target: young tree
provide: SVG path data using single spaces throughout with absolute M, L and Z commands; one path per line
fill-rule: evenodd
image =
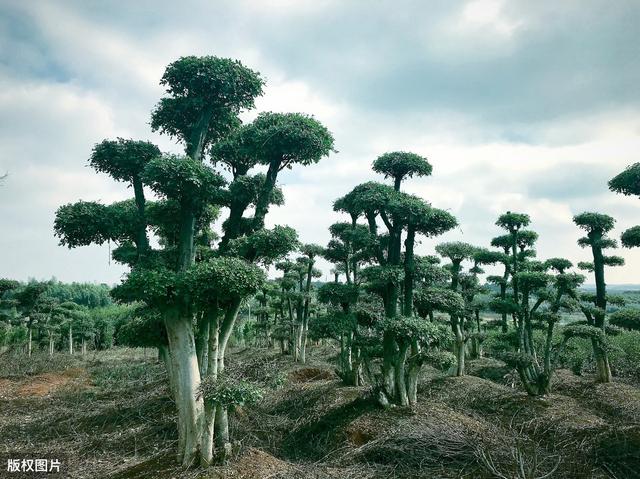
M 604 274 L 605 266 L 619 266 L 624 264 L 623 258 L 615 256 L 605 256 L 603 250 L 616 247 L 616 241 L 607 237 L 607 233 L 614 227 L 615 220 L 610 216 L 603 214 L 587 212 L 574 216 L 573 220 L 576 225 L 587 232 L 587 236 L 579 239 L 578 244 L 584 248 L 590 247 L 594 262 L 579 263 L 579 267 L 588 271 L 593 272 L 596 286 L 596 293 L 594 307 L 581 307 L 589 325 L 601 331 L 590 335 L 597 367 L 597 379 L 601 382 L 611 382 L 611 372 L 606 344 L 606 315 L 607 299 L 605 278 Z
M 522 383 L 528 393 L 533 396 L 549 394 L 556 356 L 569 338 L 565 329 L 565 340 L 558 344 L 553 343 L 555 325 L 560 321 L 560 310 L 573 307 L 566 301 L 575 295 L 576 290 L 584 280 L 583 276 L 565 271 L 573 266 L 568 260 L 561 258 L 553 258 L 544 263 L 532 262 L 522 263 L 522 269 L 517 275 L 521 293 L 521 301 L 518 306 L 518 337 L 517 352 L 504 354 L 503 359 L 517 370 Z M 534 329 L 540 329 L 545 332 L 544 347 L 543 351 L 538 351 L 534 337 Z M 547 269 L 553 270 L 556 274 L 548 274 Z
M 16 309 L 26 327 L 28 332 L 27 345 L 27 353 L 30 358 L 32 354 L 33 334 L 33 330 L 38 321 L 42 319 L 44 310 L 46 310 L 48 306 L 45 295 L 48 287 L 47 283 L 37 282 L 31 282 L 14 292 L 13 299 Z
M 501 328 L 503 333 L 507 333 L 508 329 L 508 325 L 507 316 L 515 312 L 514 305 L 516 304 L 512 301 L 508 301 L 507 294 L 507 290 L 509 286 L 511 271 L 511 258 L 510 253 L 512 245 L 511 242 L 511 236 L 507 234 L 495 237 L 491 241 L 491 246 L 502 249 L 503 255 L 500 261 L 504 268 L 502 276 L 493 275 L 486 278 L 488 282 L 499 286 L 499 290 L 498 301 L 494 301 L 490 303 L 491 308 L 501 315 Z
M 441 256 L 445 257 L 451 261 L 449 268 L 451 272 L 451 280 L 450 289 L 455 292 L 459 290 L 461 277 L 462 265 L 463 261 L 472 259 L 477 248 L 467 243 L 459 242 L 449 242 L 440 244 L 436 246 L 436 250 Z M 452 331 L 455 337 L 454 350 L 456 358 L 456 376 L 463 376 L 465 372 L 466 344 L 468 339 L 465 308 L 461 308 L 456 311 L 452 311 L 450 315 L 450 322 Z

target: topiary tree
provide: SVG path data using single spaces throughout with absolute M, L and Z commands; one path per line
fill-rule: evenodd
M 587 262 L 579 264 L 581 268 L 593 272 L 596 286 L 596 295 L 594 299 L 594 308 L 586 307 L 581 307 L 589 325 L 601 330 L 602 334 L 595 334 L 591 336 L 591 340 L 596 360 L 597 372 L 597 379 L 601 382 L 611 382 L 611 372 L 606 344 L 606 312 L 607 300 L 604 270 L 605 266 L 615 266 L 624 264 L 624 259 L 614 256 L 605 256 L 603 250 L 616 247 L 616 241 L 607 237 L 607 233 L 613 228 L 615 221 L 612 217 L 604 214 L 586 212 L 574 216 L 573 220 L 576 225 L 587 232 L 587 236 L 579 239 L 578 244 L 582 247 L 591 249 L 593 260 L 592 264 Z
M 517 315 L 518 321 L 517 348 L 515 352 L 508 352 L 502 356 L 506 363 L 515 368 L 525 389 L 529 395 L 536 396 L 545 395 L 549 393 L 557 356 L 564 346 L 568 338 L 566 328 L 563 332 L 566 338 L 559 343 L 554 343 L 554 328 L 561 318 L 560 312 L 561 308 L 570 308 L 566 300 L 574 295 L 576 290 L 584 280 L 584 276 L 564 272 L 564 267 L 559 270 L 555 276 L 546 272 L 546 264 L 539 268 L 533 264 L 529 265 L 525 263 L 523 271 L 519 272 L 517 279 L 520 285 L 521 297 Z M 540 329 L 545 332 L 544 349 L 539 352 L 534 336 L 534 329 Z M 572 264 L 563 260 L 563 265 Z
M 502 276 L 492 275 L 487 277 L 487 282 L 498 285 L 499 289 L 499 294 L 495 301 L 490 302 L 490 308 L 501 315 L 501 325 L 502 333 L 507 333 L 508 329 L 508 324 L 507 317 L 515 312 L 512 300 L 507 298 L 507 291 L 510 281 L 512 260 L 510 254 L 512 246 L 511 236 L 508 234 L 495 237 L 491 240 L 491 246 L 502 249 L 503 255 L 500 262 L 504 268 Z
M 614 312 L 610 316 L 609 321 L 612 325 L 629 330 L 640 330 L 640 309 L 634 308 L 627 308 L 623 309 L 620 309 Z
M 349 213 L 352 225 L 356 225 L 358 219 L 364 217 L 371 240 L 368 249 L 368 261 L 378 264 L 361 270 L 360 277 L 367 290 L 380 296 L 384 304 L 387 330 L 382 330 L 382 363 L 381 374 L 376 377 L 376 386 L 381 403 L 408 404 L 406 387 L 402 384 L 407 356 L 399 345 L 396 330 L 391 327 L 392 321 L 402 315 L 413 315 L 413 292 L 417 269 L 414 252 L 415 236 L 421 233 L 431 237 L 440 234 L 456 225 L 455 219 L 445 211 L 435 209 L 419 198 L 402 192 L 401 185 L 406 177 L 429 175 L 432 167 L 424 159 L 414 154 L 397 152 L 381 156 L 374 163 L 374 170 L 394 179 L 393 187 L 371 181 L 360 185 L 334 203 L 334 210 Z M 382 221 L 387 230 L 383 235 L 378 232 L 378 220 Z M 402 251 L 402 237 L 407 230 L 404 255 Z
M 324 253 L 324 248 L 316 244 L 304 244 L 300 249 L 303 255 L 302 259 L 298 257 L 299 263 L 302 267 L 302 275 L 304 283 L 303 298 L 302 304 L 298 304 L 298 321 L 299 325 L 296 337 L 296 350 L 299 351 L 298 360 L 304 364 L 306 361 L 306 352 L 310 313 L 312 279 L 321 277 L 321 272 L 314 268 L 316 258 Z
M 19 316 L 19 320 L 24 323 L 27 329 L 27 353 L 30 358 L 32 354 L 33 334 L 33 329 L 38 323 L 43 321 L 44 312 L 50 308 L 46 295 L 48 284 L 43 282 L 31 282 L 14 291 L 12 297 L 13 304 Z
M 382 154 L 374 161 L 372 169 L 376 172 L 382 174 L 387 178 L 392 178 L 395 190 L 399 192 L 402 180 L 416 176 L 429 176 L 432 172 L 432 165 L 423 157 L 414 153 L 399 151 Z
M 113 257 L 133 267 L 126 279 L 113 293 L 121 301 L 141 301 L 161 315 L 167 335 L 178 415 L 178 459 L 185 467 L 200 461 L 207 466 L 213 457 L 211 431 L 215 416 L 219 418 L 223 457 L 228 443 L 227 410 L 207 407 L 198 389 L 203 373 L 210 375 L 212 370 L 204 365 L 217 357 L 218 369 L 224 366 L 224 352 L 245 294 L 234 294 L 224 300 L 219 311 L 219 335 L 211 334 L 216 328 L 216 316 L 209 313 L 210 304 L 197 300 L 199 288 L 206 289 L 206 284 L 191 281 L 198 263 L 210 264 L 212 258 L 231 257 L 252 265 L 266 266 L 288 255 L 297 245 L 296 231 L 286 226 L 262 227 L 269 205 L 282 203 L 281 191 L 276 187 L 277 174 L 284 168 L 316 162 L 333 150 L 333 138 L 323 125 L 313 118 L 297 114 L 261 114 L 252 124 L 240 127 L 239 112 L 254 106 L 254 99 L 262 93 L 263 82 L 260 76 L 237 61 L 228 59 L 190 56 L 181 58 L 168 66 L 161 80 L 167 94 L 152 112 L 151 127 L 183 143 L 186 155 L 161 155 L 143 162 L 136 156 L 136 163 L 146 163 L 138 178 L 160 198 L 157 202 L 145 202 L 146 233 L 152 232 L 159 237 L 160 248 L 150 250 L 146 261 L 138 261 L 135 253 L 141 216 L 133 200 L 119 207 L 80 203 L 60 208 L 56 220 L 56 234 L 70 247 L 113 240 L 119 243 Z M 217 246 L 210 224 L 225 206 L 231 212 L 223 225 L 223 238 Z M 203 162 L 209 151 L 214 164 L 234 168 L 234 179 L 229 188 L 220 173 Z M 267 175 L 249 175 L 251 167 L 260 164 L 268 165 Z M 219 338 L 218 353 L 212 357 L 207 346 L 215 336 Z M 233 265 L 240 275 L 248 272 L 241 264 Z M 252 217 L 243 217 L 250 206 L 256 207 Z M 117 155 L 109 155 L 110 165 L 121 158 Z M 132 146 L 116 143 L 117 148 Z
M 634 163 L 626 168 L 625 170 L 617 175 L 608 182 L 609 189 L 614 192 L 622 194 L 626 196 L 635 196 L 640 197 L 640 163 Z M 634 226 L 624 231 L 621 236 L 621 242 L 624 247 L 629 248 L 640 246 L 640 226 Z
M 467 243 L 459 242 L 449 242 L 437 245 L 436 250 L 440 255 L 450 260 L 451 281 L 450 288 L 453 291 L 458 291 L 460 285 L 462 265 L 463 261 L 467 260 L 471 260 L 476 252 L 477 248 Z M 454 351 L 456 358 L 456 376 L 463 376 L 465 372 L 466 344 L 468 337 L 466 330 L 466 312 L 464 308 L 460 310 L 451 312 L 450 317 L 450 322 L 452 331 L 455 337 L 454 347 Z

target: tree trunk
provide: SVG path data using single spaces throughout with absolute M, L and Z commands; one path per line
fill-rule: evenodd
M 383 354 L 382 377 L 382 382 L 381 386 L 386 397 L 385 401 L 393 401 L 396 396 L 396 385 L 394 373 L 394 359 L 396 355 L 396 348 L 397 348 L 395 340 L 393 336 L 390 332 L 385 331 L 383 334 Z
M 258 199 L 255 206 L 254 221 L 253 225 L 255 229 L 260 229 L 264 227 L 264 219 L 268 211 L 270 197 L 274 187 L 275 187 L 280 162 L 271 162 L 265 177 L 265 181 L 260 192 Z M 251 261 L 254 258 L 250 258 Z
M 457 360 L 456 372 L 456 376 L 465 376 L 465 345 L 464 336 L 459 322 L 460 320 L 456 318 L 454 327 L 455 339 L 455 352 Z
M 223 406 L 219 405 L 216 407 L 215 426 L 215 435 L 216 445 L 218 449 L 218 454 L 220 459 L 224 464 L 231 455 L 232 449 L 229 436 L 228 409 Z
M 194 242 L 195 216 L 189 205 L 185 204 L 186 199 L 181 206 L 180 228 L 179 241 L 179 260 L 178 269 L 183 270 L 189 267 L 193 263 L 194 257 Z
M 145 256 L 149 248 L 148 238 L 146 232 L 145 200 L 142 182 L 137 174 L 132 181 L 134 192 L 135 201 L 137 209 L 138 222 L 137 226 L 136 241 L 137 251 L 139 259 Z
M 609 361 L 608 354 L 605 348 L 600 345 L 599 341 L 592 339 L 592 344 L 596 361 L 596 378 L 597 382 L 608 383 L 612 381 L 612 376 Z
M 69 348 L 69 354 L 72 355 L 73 355 L 73 339 L 72 326 L 70 323 L 69 328 L 68 340 Z
M 413 405 L 417 404 L 417 393 L 418 379 L 422 364 L 422 360 L 420 357 L 420 352 L 417 341 L 413 341 L 411 347 L 411 357 L 409 361 L 407 373 L 407 384 L 409 405 Z
M 83 357 L 86 353 L 86 340 L 83 336 L 82 341 L 82 355 Z
M 306 349 L 307 343 L 308 321 L 308 316 L 303 319 L 302 332 L 301 347 L 301 351 L 300 360 L 302 364 L 306 363 Z
M 413 295 L 415 268 L 414 255 L 415 233 L 415 228 L 411 225 L 409 225 L 406 239 L 405 240 L 405 263 L 404 268 L 405 272 L 404 285 L 403 315 L 408 317 L 413 315 Z
M 30 324 L 28 327 L 28 356 L 31 357 L 32 353 L 32 327 Z
M 220 322 L 219 311 L 217 308 L 207 313 L 209 334 L 209 338 L 207 346 L 208 352 L 208 361 L 207 374 L 215 380 L 218 376 L 219 364 L 219 348 Z M 214 435 L 216 412 L 216 406 L 210 401 L 205 401 L 204 423 L 201 449 L 202 453 L 201 462 L 202 467 L 206 467 L 212 463 L 214 452 Z
M 218 360 L 218 375 L 224 371 L 225 363 L 225 355 L 228 342 L 232 334 L 233 330 L 239 311 L 241 303 L 241 299 L 234 299 L 232 303 L 225 312 L 224 318 L 220 327 L 220 332 Z
M 165 316 L 165 322 L 170 348 L 172 363 L 176 378 L 176 403 L 178 411 L 179 434 L 178 453 L 178 460 L 186 467 L 196 464 L 199 458 L 201 433 L 203 425 L 203 418 L 204 406 L 202 398 L 199 393 L 200 377 L 191 320 L 188 316 L 181 315 L 176 311 L 169 311 Z
M 198 361 L 201 378 L 207 375 L 208 365 L 208 358 L 209 346 L 208 348 L 210 329 L 210 322 L 205 313 L 203 312 L 198 319 L 198 333 L 196 345 Z
M 51 333 L 49 333 L 49 355 L 52 356 L 53 356 L 54 350 L 54 341 L 53 334 Z
M 404 344 L 399 344 L 399 352 L 396 359 L 394 371 L 397 395 L 397 401 L 400 406 L 407 406 L 409 403 L 409 399 L 407 393 L 407 387 L 405 377 L 405 364 L 408 346 Z

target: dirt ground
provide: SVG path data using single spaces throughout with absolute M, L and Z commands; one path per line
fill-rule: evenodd
M 470 365 L 471 375 L 461 378 L 448 377 L 426 367 L 419 387 L 419 405 L 412 409 L 380 409 L 370 397 L 368 388 L 343 387 L 330 362 L 332 351 L 313 352 L 308 365 L 296 365 L 275 351 L 234 351 L 229 364 L 250 379 L 279 371 L 283 376 L 265 391 L 264 399 L 255 405 L 237 409 L 230 417 L 236 457 L 228 464 L 204 470 L 182 470 L 175 465 L 173 453 L 177 437 L 174 413 L 162 367 L 152 356 L 126 349 L 77 360 L 58 371 L 54 360 L 50 370 L 27 376 L 13 375 L 0 379 L 0 451 L 46 451 L 66 457 L 69 478 L 241 478 L 408 478 L 501 477 L 508 478 L 632 478 L 640 475 L 640 389 L 627 383 L 595 384 L 590 377 L 578 377 L 567 371 L 558 371 L 553 394 L 534 400 L 515 387 L 502 364 L 483 359 Z

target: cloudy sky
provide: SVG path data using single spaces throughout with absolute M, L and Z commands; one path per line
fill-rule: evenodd
M 154 141 L 167 151 L 180 151 L 178 145 L 149 131 L 149 113 L 162 94 L 158 81 L 166 64 L 184 55 L 212 55 L 236 58 L 264 75 L 268 84 L 257 110 L 305 112 L 316 116 L 333 131 L 338 152 L 314 166 L 283 173 L 281 180 L 287 203 L 270 214 L 269 223 L 295 226 L 304 242 L 327 243 L 327 227 L 340 217 L 331 211 L 332 201 L 362 181 L 376 179 L 369 166 L 378 155 L 393 150 L 413 151 L 428 157 L 435 169 L 432 177 L 407 182 L 406 189 L 457 215 L 462 227 L 440 238 L 486 245 L 500 231 L 493 225 L 498 215 L 507 210 L 528 212 L 539 235 L 539 257 L 564 256 L 576 261 L 590 258 L 575 243 L 580 234 L 570 218 L 585 209 L 607 213 L 617 218 L 616 237 L 626 228 L 640 223 L 640 199 L 610 194 L 605 182 L 640 157 L 640 5 L 637 0 L 503 0 L 434 0 L 372 1 L 304 0 L 170 1 L 0 0 L 0 172 L 10 173 L 0 188 L 0 276 L 22 279 L 55 277 L 65 281 L 117 282 L 124 269 L 108 261 L 108 245 L 68 250 L 58 245 L 51 228 L 57 206 L 80 199 L 107 202 L 128 198 L 130 191 L 85 167 L 93 144 L 117 136 Z M 608 271 L 609 283 L 640 283 L 640 251 L 620 250 L 628 265 Z M 423 241 L 422 253 L 432 252 L 434 241 Z

